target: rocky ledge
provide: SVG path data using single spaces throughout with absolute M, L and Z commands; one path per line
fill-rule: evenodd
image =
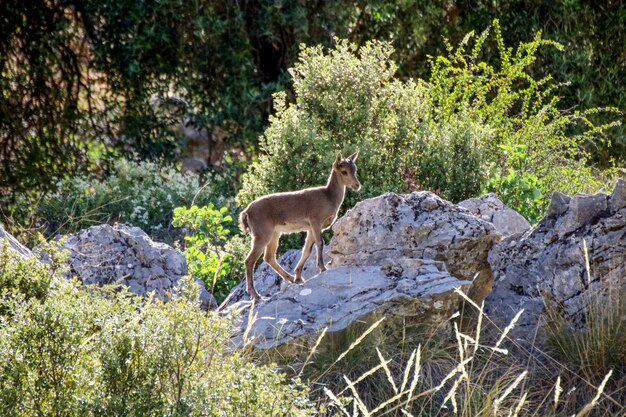
M 562 306 L 563 313 L 575 323 L 584 321 L 585 302 L 590 299 L 590 292 L 613 285 L 624 289 L 626 274 L 626 182 L 620 180 L 611 195 L 600 193 L 591 195 L 579 194 L 569 197 L 559 193 L 554 193 L 544 218 L 534 227 L 521 235 L 515 235 L 505 239 L 493 248 L 488 256 L 494 275 L 494 289 L 485 301 L 487 313 L 500 325 L 505 326 L 520 310 L 525 309 L 512 335 L 521 340 L 533 340 L 540 320 L 544 305 L 544 296 Z M 586 258 L 589 262 L 589 274 L 586 267 Z

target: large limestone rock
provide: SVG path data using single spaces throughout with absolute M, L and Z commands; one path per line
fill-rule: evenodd
M 152 241 L 148 235 L 139 228 L 118 224 L 114 226 L 104 224 L 85 229 L 74 235 L 69 235 L 62 248 L 69 250 L 69 274 L 78 276 L 84 284 L 102 284 L 119 283 L 127 286 L 131 292 L 144 296 L 151 292 L 161 299 L 167 299 L 167 293 L 175 289 L 180 279 L 188 273 L 186 260 L 183 254 L 166 244 Z M 200 298 L 203 308 L 210 308 L 216 305 L 214 298 L 205 288 L 201 281 L 196 280 L 200 288 Z
M 329 246 L 330 269 L 318 275 L 313 253 L 304 268 L 305 285 L 287 284 L 265 263 L 255 272 L 255 285 L 262 295 L 271 295 L 270 300 L 261 302 L 255 307 L 256 321 L 249 326 L 249 335 L 254 337 L 253 344 L 260 348 L 280 346 L 283 353 L 314 341 L 321 328 L 328 327 L 330 332 L 340 335 L 356 323 L 370 323 L 381 317 L 386 317 L 385 334 L 402 334 L 403 329 L 420 326 L 422 330 L 439 328 L 458 308 L 462 299 L 453 289 L 458 288 L 470 293 L 471 280 L 478 275 L 483 284 L 490 286 L 491 273 L 487 258 L 489 249 L 500 237 L 492 224 L 478 218 L 465 209 L 454 205 L 427 191 L 401 196 L 390 193 L 360 202 L 333 226 L 334 236 Z M 250 302 L 241 283 L 221 307 L 224 312 L 241 311 L 240 340 L 248 324 Z M 278 261 L 288 270 L 293 270 L 300 257 L 300 251 L 289 251 Z M 473 292 L 479 299 L 485 294 Z
M 253 314 L 257 318 L 249 327 L 247 338 L 253 346 L 262 349 L 278 346 L 285 357 L 296 357 L 301 346 L 310 349 L 322 328 L 328 327 L 328 332 L 337 334 L 355 323 L 366 326 L 385 316 L 385 334 L 400 336 L 414 327 L 433 329 L 439 328 L 458 308 L 461 298 L 453 291 L 456 287 L 466 291 L 472 282 L 459 280 L 447 273 L 442 263 L 430 260 L 406 260 L 395 263 L 388 263 L 382 266 L 343 266 L 328 270 L 309 279 L 302 285 L 290 285 L 267 301 L 256 304 Z M 241 301 L 226 307 L 225 312 L 240 311 L 240 330 L 236 338 L 238 344 L 242 344 L 244 332 L 248 328 L 250 301 Z
M 491 317 L 502 325 L 506 325 L 521 308 L 525 309 L 512 336 L 521 339 L 532 339 L 543 308 L 542 294 L 552 299 L 562 306 L 564 313 L 575 321 L 580 321 L 589 290 L 617 282 L 626 278 L 626 184 L 621 179 L 611 195 L 602 194 L 586 195 L 578 194 L 570 198 L 559 193 L 554 194 L 545 216 L 533 229 L 521 236 L 514 236 L 506 239 L 493 248 L 488 258 L 494 273 L 494 291 L 486 298 L 486 308 Z M 589 277 L 586 270 L 584 247 L 586 243 L 591 272 Z
M 342 266 L 346 265 L 359 266 L 380 265 L 390 259 L 431 259 L 443 262 L 451 275 L 459 279 L 474 280 L 476 285 L 473 291 L 474 298 L 481 299 L 491 290 L 492 274 L 487 258 L 489 250 L 500 237 L 493 224 L 476 217 L 467 210 L 442 199 L 430 192 L 422 191 L 402 196 L 390 193 L 362 201 L 337 221 L 333 227 L 334 237 L 330 245 L 330 254 L 333 266 Z
M 32 256 L 32 252 L 22 244 L 10 234 L 4 230 L 0 223 L 0 245 L 6 241 L 9 249 L 15 253 L 19 258 L 25 259 Z
M 524 217 L 514 210 L 507 207 L 494 193 L 489 193 L 480 197 L 467 199 L 457 204 L 469 210 L 473 214 L 483 220 L 492 223 L 498 232 L 504 237 L 508 237 L 517 234 L 521 234 L 531 228 L 530 224 Z

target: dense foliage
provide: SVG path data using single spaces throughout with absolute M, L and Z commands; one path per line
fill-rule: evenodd
M 74 282 L 66 281 L 57 273 L 52 273 L 53 284 L 46 298 L 28 298 L 19 292 L 2 292 L 0 327 L 0 414 L 4 416 L 42 416 L 46 415 L 73 416 L 217 416 L 232 415 L 277 416 L 312 416 L 312 409 L 307 398 L 307 389 L 267 366 L 256 366 L 239 353 L 224 353 L 230 338 L 230 324 L 227 319 L 200 311 L 191 279 L 186 281 L 180 293 L 167 303 L 141 299 L 125 291 L 114 291 L 110 288 L 87 289 Z M 42 286 L 48 286 L 51 276 L 40 268 L 30 269 L 28 281 L 42 280 Z M 6 249 L 0 249 L 0 257 L 5 257 Z
M 57 277 L 65 257 L 63 254 L 53 249 L 58 245 L 46 245 L 42 246 L 36 251 L 34 256 L 23 259 L 19 257 L 9 249 L 8 242 L 3 239 L 0 242 L 0 298 L 14 297 L 18 297 L 24 300 L 35 299 L 43 302 L 48 296 L 53 280 Z M 47 249 L 48 256 L 52 256 L 51 262 L 45 263 L 38 261 L 39 255 Z M 0 313 L 5 314 L 8 312 L 5 304 L 0 307 Z
M 532 41 L 522 43 L 514 50 L 504 44 L 499 25 L 495 20 L 493 30 L 478 35 L 468 34 L 456 48 L 450 46 L 447 54 L 431 60 L 432 74 L 429 80 L 402 81 L 394 77 L 398 65 L 391 59 L 393 50 L 388 43 L 370 42 L 359 48 L 343 40 L 326 53 L 322 47 L 303 48 L 299 61 L 292 71 L 296 103 L 287 105 L 284 95 L 276 95 L 276 113 L 261 140 L 262 154 L 245 175 L 242 189 L 237 198 L 242 205 L 261 195 L 278 190 L 296 189 L 303 186 L 323 183 L 337 150 L 348 151 L 362 149 L 358 163 L 364 187 L 361 198 L 389 191 L 404 192 L 416 189 L 434 190 L 445 198 L 456 201 L 475 195 L 490 186 L 514 206 L 532 205 L 540 194 L 508 196 L 505 191 L 507 182 L 497 180 L 512 172 L 528 181 L 540 192 L 547 194 L 554 190 L 570 193 L 593 189 L 598 185 L 587 163 L 588 155 L 582 146 L 584 140 L 601 139 L 606 126 L 593 125 L 587 115 L 598 113 L 597 109 L 569 113 L 561 111 L 556 90 L 558 86 L 549 75 L 536 80 L 529 72 L 541 49 L 562 47 L 537 35 Z M 484 45 L 490 39 L 498 44 L 498 64 L 493 66 L 484 58 Z M 357 199 L 348 193 L 348 207 Z M 572 134 L 578 128 L 583 134 Z
M 456 45 L 470 30 L 481 30 L 497 17 L 503 22 L 503 35 L 513 43 L 527 40 L 538 30 L 543 30 L 545 37 L 563 43 L 564 52 L 544 48 L 541 61 L 528 69 L 537 80 L 550 73 L 559 82 L 571 82 L 570 86 L 561 90 L 564 108 L 612 105 L 626 108 L 626 94 L 620 83 L 626 78 L 624 54 L 619 46 L 625 43 L 626 6 L 621 2 L 589 2 L 581 0 L 548 2 L 514 1 L 392 1 L 300 2 L 200 0 L 192 3 L 179 0 L 127 0 L 44 2 L 8 0 L 0 4 L 0 148 L 0 197 L 7 201 L 13 191 L 53 187 L 58 179 L 78 169 L 92 168 L 112 150 L 134 150 L 142 156 L 174 156 L 181 139 L 172 132 L 170 121 L 149 103 L 156 96 L 180 95 L 190 103 L 190 118 L 211 131 L 216 125 L 228 133 L 227 148 L 251 148 L 264 128 L 271 110 L 271 93 L 290 88 L 288 69 L 295 64 L 300 43 L 333 46 L 335 35 L 361 46 L 373 39 L 392 42 L 400 80 L 415 77 L 426 78 L 430 70 L 427 57 L 447 53 L 446 38 Z M 611 137 L 617 146 L 610 148 L 595 142 L 586 143 L 595 162 L 609 163 L 612 157 L 623 160 L 624 133 L 613 129 Z M 485 44 L 490 64 L 496 59 L 497 43 Z

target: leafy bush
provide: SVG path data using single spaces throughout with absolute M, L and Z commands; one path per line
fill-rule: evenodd
M 75 283 L 67 282 L 50 295 L 45 302 L 16 299 L 3 302 L 12 314 L 3 319 L 0 331 L 0 414 L 4 416 L 38 416 L 42 415 L 87 416 L 115 415 L 120 416 L 230 416 L 238 415 L 271 416 L 312 416 L 306 388 L 267 366 L 256 366 L 237 353 L 224 353 L 230 338 L 230 325 L 226 319 L 199 310 L 196 300 L 189 298 L 194 291 L 185 291 L 165 304 L 155 300 L 145 301 L 126 292 L 91 288 L 87 291 Z M 186 281 L 187 289 L 194 283 Z
M 541 48 L 562 46 L 537 36 L 530 42 L 521 43 L 515 51 L 504 45 L 498 22 L 494 21 L 494 31 L 487 30 L 480 35 L 468 34 L 456 48 L 449 46 L 447 55 L 431 59 L 431 79 L 405 82 L 394 79 L 396 64 L 391 60 L 392 48 L 386 43 L 370 42 L 359 48 L 341 40 L 336 47 L 326 52 L 320 47 L 302 48 L 299 61 L 292 70 L 296 102 L 288 105 L 284 94 L 275 95 L 276 113 L 260 142 L 264 152 L 244 176 L 237 202 L 242 206 L 262 194 L 324 183 L 337 150 L 347 152 L 360 148 L 359 166 L 364 190 L 357 196 L 347 193 L 346 205 L 351 206 L 356 200 L 388 191 L 405 192 L 417 189 L 431 189 L 453 202 L 476 195 L 486 186 L 491 171 L 506 175 L 510 164 L 505 151 L 508 147 L 523 147 L 526 156 L 514 167 L 518 177 L 538 179 L 533 185 L 545 195 L 554 190 L 570 193 L 591 190 L 599 185 L 586 163 L 587 154 L 581 147 L 583 140 L 601 137 L 608 125 L 596 126 L 587 117 L 598 109 L 568 114 L 560 111 L 556 85 L 550 76 L 535 80 L 528 74 Z M 499 66 L 492 66 L 483 57 L 484 43 L 493 37 L 498 46 Z M 581 135 L 570 134 L 575 128 L 585 132 Z
M 167 237 L 167 230 L 170 224 L 174 208 L 183 205 L 189 205 L 195 200 L 198 205 L 205 205 L 212 201 L 224 203 L 224 198 L 214 194 L 210 186 L 200 187 L 197 175 L 177 172 L 173 167 L 161 166 L 152 162 L 134 162 L 122 159 L 115 162 L 112 173 L 102 180 L 89 177 L 78 176 L 60 183 L 58 191 L 42 200 L 37 207 L 37 214 L 47 226 L 47 233 L 70 233 L 99 223 L 119 221 L 139 227 L 151 235 L 159 237 Z M 220 179 L 215 177 L 210 180 L 212 185 Z
M 507 155 L 509 160 L 508 172 L 501 172 L 502 167 L 494 169 L 489 178 L 485 187 L 485 191 L 497 193 L 505 204 L 514 209 L 524 216 L 532 224 L 536 223 L 543 216 L 545 203 L 544 198 L 539 188 L 540 180 L 534 175 L 529 173 L 519 174 L 520 164 L 516 162 L 523 162 L 525 158 L 525 146 L 520 146 L 514 147 L 501 145 L 505 155 Z
M 58 250 L 60 243 L 41 244 L 31 257 L 23 258 L 17 256 L 9 247 L 8 242 L 0 238 L 0 300 L 15 297 L 27 300 L 32 299 L 43 301 L 47 298 L 53 281 L 61 278 L 61 274 L 65 269 L 64 263 L 68 254 Z M 40 262 L 40 252 L 44 252 L 48 263 Z M 0 313 L 8 312 L 1 306 Z
M 224 301 L 232 288 L 238 284 L 245 271 L 243 264 L 245 253 L 245 245 L 241 237 L 230 237 L 231 232 L 227 227 L 232 223 L 232 217 L 228 215 L 226 207 L 216 210 L 211 202 L 208 206 L 200 207 L 194 205 L 188 209 L 184 207 L 177 207 L 174 211 L 174 215 L 172 223 L 175 227 L 183 227 L 187 230 L 185 253 L 190 273 L 194 276 L 203 280 L 218 302 Z

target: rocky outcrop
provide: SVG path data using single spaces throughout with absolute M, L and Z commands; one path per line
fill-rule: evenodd
M 30 257 L 33 253 L 10 234 L 4 230 L 0 223 L 0 246 L 5 241 L 7 242 L 8 248 L 12 251 L 19 257 L 23 259 Z
M 337 221 L 333 227 L 334 237 L 330 245 L 330 254 L 333 266 L 353 265 L 358 266 L 379 265 L 390 259 L 431 259 L 443 262 L 451 275 L 459 279 L 474 280 L 476 285 L 473 291 L 475 298 L 481 299 L 490 291 L 492 280 L 491 269 L 487 260 L 488 252 L 500 236 L 492 224 L 475 216 L 468 211 L 440 198 L 431 192 L 421 191 L 402 196 L 390 193 L 362 201 Z
M 491 287 L 491 273 L 487 259 L 489 250 L 500 237 L 493 225 L 476 217 L 465 209 L 456 206 L 427 191 L 401 196 L 390 193 L 360 202 L 333 226 L 334 236 L 329 246 L 329 270 L 317 275 L 314 256 L 310 257 L 304 269 L 305 284 L 301 286 L 286 283 L 264 263 L 255 273 L 255 284 L 262 295 L 271 295 L 270 300 L 260 302 L 256 307 L 257 320 L 250 324 L 249 335 L 255 337 L 253 345 L 262 348 L 284 345 L 282 351 L 307 343 L 307 339 L 315 339 L 321 328 L 326 327 L 337 335 L 355 323 L 371 323 L 375 318 L 386 317 L 385 334 L 402 334 L 402 327 L 420 326 L 423 332 L 437 328 L 457 310 L 462 299 L 453 289 L 461 288 L 468 293 L 474 277 Z M 222 306 L 224 311 L 242 310 L 240 338 L 247 327 L 249 300 L 241 283 Z M 288 270 L 293 270 L 300 256 L 300 251 L 289 251 L 278 261 Z M 479 299 L 485 296 L 474 291 Z
M 489 193 L 480 197 L 472 198 L 462 201 L 458 205 L 469 210 L 473 214 L 479 218 L 493 224 L 496 230 L 504 237 L 508 237 L 517 234 L 521 234 L 531 228 L 530 224 L 524 217 L 514 210 L 507 207 L 494 193 Z
M 248 324 L 250 301 L 241 301 L 226 308 L 225 313 L 235 311 L 244 312 L 239 315 L 241 321 L 237 341 L 241 346 L 246 328 L 250 327 L 246 336 L 255 347 L 263 349 L 279 346 L 286 357 L 297 356 L 300 345 L 310 349 L 324 326 L 334 335 L 356 323 L 366 327 L 385 316 L 385 334 L 399 337 L 415 327 L 430 330 L 437 329 L 458 309 L 460 298 L 453 290 L 458 287 L 466 292 L 471 282 L 458 280 L 447 273 L 442 263 L 430 260 L 406 260 L 379 266 L 342 266 L 328 270 L 309 279 L 302 285 L 290 285 L 267 301 L 257 304 L 253 313 L 254 323 Z M 323 344 L 319 349 L 326 349 Z
M 569 197 L 559 193 L 554 193 L 544 218 L 532 229 L 523 235 L 507 238 L 493 248 L 488 258 L 494 273 L 494 291 L 486 298 L 486 309 L 491 318 L 505 326 L 520 309 L 525 309 L 512 336 L 522 339 L 532 338 L 544 304 L 542 296 L 547 296 L 563 307 L 564 313 L 575 321 L 582 319 L 581 314 L 584 310 L 584 300 L 589 298 L 589 291 L 626 278 L 626 183 L 621 179 L 611 195 L 601 194 L 587 195 L 579 194 Z M 585 259 L 585 245 L 587 250 L 591 274 L 587 273 Z
M 84 284 L 104 284 L 119 283 L 128 287 L 131 292 L 143 296 L 151 292 L 161 299 L 167 299 L 167 293 L 174 290 L 182 277 L 188 274 L 187 264 L 184 255 L 166 244 L 152 241 L 148 235 L 139 228 L 118 224 L 114 226 L 104 224 L 91 227 L 73 235 L 69 235 L 63 245 L 63 249 L 69 250 L 68 262 L 70 267 L 68 274 L 78 276 Z M 196 280 L 200 288 L 200 299 L 204 309 L 215 307 L 215 300 L 200 281 Z

